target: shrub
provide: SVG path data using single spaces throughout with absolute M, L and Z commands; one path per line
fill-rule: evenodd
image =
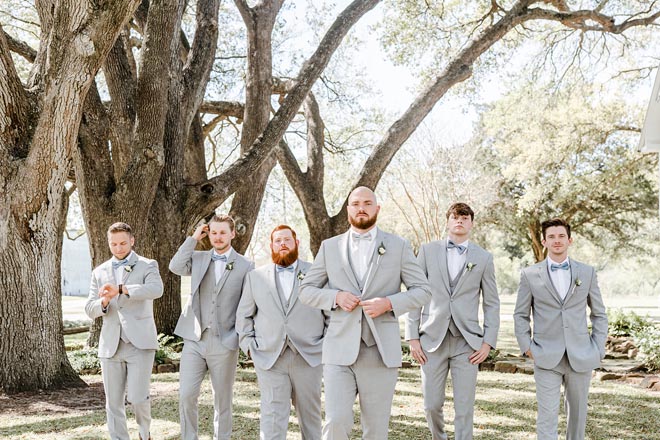
M 660 327 L 652 324 L 633 334 L 636 344 L 640 351 L 644 356 L 644 366 L 650 371 L 656 371 L 660 370 Z
M 66 352 L 70 363 L 75 371 L 80 374 L 82 370 L 99 369 L 101 368 L 97 353 L 97 348 L 86 348 L 78 350 Z
M 159 347 L 156 351 L 155 356 L 155 363 L 159 365 L 170 362 L 168 360 L 180 359 L 180 353 L 182 348 L 183 342 L 182 338 L 175 336 L 160 334 L 158 336 L 158 343 Z
M 643 317 L 632 311 L 626 313 L 620 309 L 608 309 L 608 331 L 609 335 L 618 337 L 623 336 L 634 336 L 635 333 L 641 332 L 650 327 L 653 327 L 653 324 L 648 317 Z

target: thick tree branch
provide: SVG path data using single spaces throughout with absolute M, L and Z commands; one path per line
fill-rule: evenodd
M 204 101 L 198 110 L 203 113 L 214 114 L 220 116 L 233 117 L 242 121 L 244 114 L 244 106 L 242 103 L 235 101 Z
M 189 218 L 198 218 L 203 212 L 209 212 L 240 187 L 241 183 L 241 177 L 252 172 L 259 167 L 277 145 L 316 80 L 327 65 L 332 55 L 352 26 L 367 12 L 377 5 L 380 0 L 355 0 L 339 15 L 324 37 L 316 51 L 303 66 L 294 85 L 260 137 L 253 144 L 250 150 L 228 168 L 223 174 L 191 188 L 191 192 L 186 209 L 189 213 Z
M 528 8 L 526 14 L 536 20 L 543 20 L 556 21 L 569 28 L 582 31 L 605 32 L 615 34 L 620 34 L 631 27 L 642 26 L 653 24 L 660 16 L 660 10 L 643 18 L 629 18 L 618 24 L 614 17 L 603 14 L 594 10 L 562 11 L 556 11 L 539 8 Z
M 8 46 L 11 51 L 20 55 L 28 61 L 32 63 L 36 60 L 37 51 L 31 47 L 26 43 L 20 40 L 13 37 L 0 28 L 0 32 L 3 34 L 7 41 Z

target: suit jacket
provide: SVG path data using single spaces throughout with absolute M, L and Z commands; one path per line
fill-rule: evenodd
M 435 351 L 441 344 L 447 332 L 451 318 L 469 345 L 475 350 L 481 349 L 483 341 L 495 349 L 500 321 L 499 312 L 500 310 L 492 255 L 479 246 L 469 241 L 467 251 L 466 265 L 452 295 L 450 290 L 447 260 L 447 240 L 431 242 L 422 246 L 418 255 L 418 262 L 427 276 L 431 285 L 432 297 L 430 303 L 421 308 L 410 312 L 406 320 L 405 333 L 406 340 L 419 339 L 425 351 Z M 478 312 L 481 297 L 484 317 L 483 328 L 479 322 Z
M 123 294 L 115 297 L 108 303 L 107 312 L 104 313 L 98 293 L 99 288 L 107 283 L 118 285 L 115 276 L 115 272 L 112 267 L 112 259 L 106 261 L 92 271 L 90 290 L 85 309 L 86 314 L 92 319 L 103 317 L 103 322 L 99 342 L 98 357 L 103 358 L 111 358 L 115 353 L 119 343 L 121 329 L 136 348 L 143 349 L 158 349 L 158 344 L 156 327 L 153 316 L 153 300 L 161 297 L 163 293 L 163 285 L 160 275 L 157 261 L 142 257 L 134 252 L 129 257 L 128 266 L 131 270 L 123 270 L 123 278 L 121 283 L 129 294 L 130 298 Z
M 398 236 L 384 232 L 379 229 L 375 239 L 374 253 L 372 257 L 362 295 L 362 300 L 385 296 L 391 301 L 393 310 L 373 319 L 364 314 L 361 307 L 357 307 L 351 312 L 347 312 L 339 307 L 335 307 L 335 299 L 338 291 L 347 291 L 359 296 L 360 292 L 358 282 L 349 262 L 348 245 L 350 230 L 345 233 L 326 240 L 322 244 L 312 266 L 301 284 L 299 299 L 304 303 L 330 312 L 330 319 L 323 346 L 322 359 L 323 364 L 350 365 L 356 361 L 360 347 L 361 335 L 361 319 L 366 319 L 384 363 L 388 367 L 399 367 L 401 363 L 401 344 L 398 317 L 429 302 L 431 297 L 429 283 L 418 265 L 408 242 Z M 401 291 L 402 283 L 407 287 L 407 291 Z
M 211 257 L 213 250 L 203 251 L 195 251 L 197 241 L 192 237 L 188 237 L 176 252 L 169 264 L 169 270 L 180 276 L 191 276 L 191 294 L 175 328 L 175 333 L 185 339 L 199 341 L 201 337 L 200 285 L 211 262 Z M 217 328 L 223 345 L 230 350 L 238 350 L 238 336 L 235 329 L 236 310 L 239 302 L 245 276 L 253 268 L 255 264 L 233 250 L 227 262 L 228 267 L 233 266 L 231 270 L 225 269 L 222 277 L 218 283 L 219 291 L 216 307 Z
M 531 350 L 535 363 L 542 368 L 549 369 L 554 368 L 566 353 L 571 366 L 575 371 L 584 372 L 597 368 L 605 354 L 605 343 L 607 335 L 608 325 L 606 310 L 601 297 L 594 268 L 570 258 L 571 283 L 569 291 L 563 301 L 553 286 L 548 271 L 546 260 L 524 269 L 521 273 L 521 277 L 514 315 L 515 333 L 520 347 L 523 353 Z M 586 313 L 586 307 L 590 307 L 591 335 L 588 328 Z M 530 310 L 533 317 L 533 336 L 530 324 Z
M 267 264 L 249 273 L 244 284 L 242 296 L 237 310 L 236 327 L 241 348 L 246 354 L 250 353 L 255 365 L 264 370 L 270 369 L 282 353 L 287 337 L 306 362 L 313 367 L 320 365 L 323 340 L 326 324 L 326 316 L 323 311 L 308 306 L 298 301 L 300 278 L 304 277 L 312 264 L 299 260 L 288 309 L 284 310 L 276 285 L 275 264 Z

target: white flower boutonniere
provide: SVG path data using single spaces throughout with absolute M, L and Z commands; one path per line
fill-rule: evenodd
M 467 272 L 470 272 L 476 265 L 476 263 L 469 262 L 468 264 L 467 262 L 466 268 Z
M 128 266 L 124 266 L 124 270 L 129 273 L 132 272 L 134 265 L 129 265 L 131 266 L 126 265 Z
M 229 271 L 233 270 L 234 266 L 234 261 L 231 261 L 226 264 L 225 270 Z
M 386 253 L 386 249 L 383 243 L 381 242 L 378 248 L 378 254 L 381 256 L 385 254 Z
M 297 278 L 300 282 L 301 281 L 304 279 L 305 275 L 302 271 L 298 271 Z
M 575 281 L 575 286 L 579 286 L 583 283 L 582 282 L 578 277 Z

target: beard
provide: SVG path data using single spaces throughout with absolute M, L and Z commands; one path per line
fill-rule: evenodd
M 297 245 L 292 249 L 291 249 L 285 254 L 281 254 L 277 252 L 271 250 L 271 256 L 273 263 L 283 267 L 287 267 L 294 263 L 298 258 L 298 249 Z
M 348 218 L 350 224 L 354 227 L 358 229 L 365 230 L 370 228 L 377 223 L 377 213 L 371 217 L 363 218 L 359 218 L 353 217 L 349 215 Z

